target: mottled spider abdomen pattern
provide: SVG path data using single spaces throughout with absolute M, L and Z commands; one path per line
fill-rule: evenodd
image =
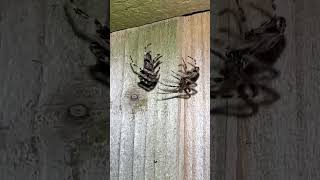
M 139 83 L 138 81 L 138 86 L 145 90 L 149 92 L 155 88 L 159 80 L 160 76 L 159 72 L 160 70 L 160 64 L 162 63 L 159 58 L 163 57 L 159 54 L 158 54 L 152 59 L 151 51 L 147 51 L 147 48 L 152 44 L 148 44 L 145 48 L 144 60 L 144 64 L 143 68 L 140 68 L 140 71 L 135 70 L 134 65 L 137 69 L 138 66 L 133 62 L 131 55 L 130 57 L 131 63 L 130 61 L 130 66 L 132 70 L 138 77 L 140 81 Z

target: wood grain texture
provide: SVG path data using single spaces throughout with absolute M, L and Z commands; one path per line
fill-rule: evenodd
M 132 0 L 128 1 L 118 0 L 111 0 L 110 4 L 111 6 L 111 22 L 110 27 L 112 32 L 126 29 L 140 26 L 152 23 L 171 18 L 184 15 L 202 11 L 210 11 L 210 0 L 172 0 L 168 1 L 142 0 Z
M 209 100 L 209 71 L 210 63 L 209 59 L 210 13 L 201 13 L 195 15 L 171 19 L 148 25 L 111 33 L 111 93 L 111 102 L 110 157 L 111 179 L 209 179 L 209 153 L 210 139 Z M 165 101 L 155 101 L 163 96 L 157 93 L 157 89 L 148 93 L 137 86 L 138 79 L 131 70 L 129 64 L 131 55 L 137 65 L 142 66 L 144 49 L 148 43 L 152 43 L 151 50 L 153 55 L 158 53 L 163 54 L 161 68 L 161 80 L 171 79 L 170 70 L 178 71 L 178 64 L 182 63 L 181 57 L 190 56 L 196 58 L 201 70 L 197 88 L 199 93 L 187 100 L 176 99 Z M 137 95 L 138 99 L 132 98 Z
M 285 17 L 287 21 L 286 38 L 287 36 L 287 45 L 283 53 L 276 64 L 276 68 L 280 70 L 281 76 L 270 85 L 280 93 L 280 100 L 268 107 L 261 107 L 258 114 L 252 117 L 243 120 L 227 117 L 223 120 L 216 116 L 211 116 L 211 145 L 211 165 L 212 163 L 211 175 L 212 179 L 219 180 L 284 180 L 319 179 L 320 174 L 318 170 L 320 166 L 319 156 L 320 152 L 319 133 L 320 121 L 318 108 L 319 106 L 319 53 L 317 53 L 319 46 L 318 31 L 319 33 L 319 11 L 320 3 L 316 1 L 311 2 L 286 0 L 282 1 L 276 0 L 277 9 L 276 13 Z M 256 11 L 249 11 L 249 20 L 253 25 L 257 25 L 263 19 Z M 216 12 L 220 9 L 233 6 L 234 1 L 224 2 L 218 1 L 212 10 Z M 260 1 L 254 1 L 254 3 L 271 10 L 271 3 L 267 1 Z M 220 26 L 221 19 L 213 15 L 212 19 L 218 21 L 217 26 Z
M 106 119 L 108 104 L 107 98 L 108 94 L 107 88 L 92 80 L 87 71 L 88 66 L 95 64 L 95 58 L 88 49 L 89 44 L 81 40 L 75 35 L 66 19 L 63 7 L 64 0 L 55 1 L 51 0 L 37 0 L 33 1 L 0 1 L 0 53 L 1 73 L 0 104 L 1 109 L 0 118 L 0 180 L 60 180 L 64 179 L 77 180 L 104 180 L 109 179 L 107 170 L 108 164 L 106 142 L 108 132 Z M 79 103 L 83 104 L 89 108 L 89 115 L 84 118 L 74 118 L 69 116 L 68 111 L 69 107 Z M 83 8 L 88 7 L 82 0 Z M 106 1 L 100 1 L 101 7 Z M 106 12 L 101 11 L 101 17 Z

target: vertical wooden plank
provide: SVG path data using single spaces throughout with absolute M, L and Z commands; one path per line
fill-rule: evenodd
M 209 102 L 209 13 L 204 13 L 188 17 L 175 18 L 152 24 L 112 33 L 111 38 L 111 74 L 118 75 L 111 82 L 111 150 L 111 179 L 209 179 Z M 129 65 L 130 57 L 140 66 L 142 67 L 144 46 L 152 42 L 151 49 L 153 55 L 158 53 L 163 55 L 161 67 L 161 80 L 172 79 L 170 74 L 171 70 L 177 71 L 182 56 L 191 56 L 197 58 L 201 71 L 197 95 L 188 100 L 173 99 L 166 101 L 156 101 L 163 97 L 155 90 L 147 93 L 137 86 L 138 79 L 132 72 Z M 191 167 L 192 174 L 186 175 L 186 166 Z M 187 128 L 185 128 L 186 123 L 192 123 Z M 185 138 L 188 133 L 189 140 Z M 185 54 L 180 53 L 185 50 Z
M 8 127 L 7 131 L 3 131 L 5 145 L 0 148 L 0 179 L 24 179 L 28 180 L 43 179 L 51 180 L 70 179 L 78 180 L 91 179 L 108 179 L 106 167 L 108 163 L 106 159 L 107 155 L 105 146 L 106 142 L 106 112 L 107 105 L 105 101 L 108 93 L 105 87 L 92 80 L 87 71 L 88 65 L 94 64 L 95 60 L 88 48 L 89 44 L 81 40 L 75 35 L 65 17 L 65 13 L 63 7 L 65 0 L 53 1 L 49 0 L 45 1 L 37 0 L 25 3 L 16 1 L 2 1 L 0 7 L 1 11 L 0 20 L 1 31 L 0 38 L 1 74 L 2 85 L 0 106 L 2 109 L 0 126 Z M 72 118 L 68 112 L 69 108 L 79 103 L 85 105 L 90 110 L 87 118 Z
M 42 23 L 43 10 L 42 9 L 42 3 L 37 2 L 27 3 L 29 2 L 3 1 L 0 4 L 0 26 L 1 30 L 0 35 L 0 78 L 1 82 L 0 95 L 0 105 L 1 109 L 0 118 L 0 145 L 0 179 L 14 180 L 15 179 L 23 179 L 30 180 L 39 178 L 39 172 L 41 169 L 41 159 L 43 155 L 41 151 L 44 142 L 40 140 L 39 134 L 34 128 L 34 120 L 36 117 L 36 108 L 38 105 L 41 92 L 41 81 L 43 77 L 43 70 L 41 64 L 31 61 L 34 59 L 38 59 L 42 56 L 41 52 L 43 43 L 41 40 L 41 34 L 43 34 Z M 17 12 L 17 6 L 21 8 Z
M 319 78 L 319 53 L 316 52 L 319 47 L 319 41 L 318 36 L 319 26 L 317 22 L 319 18 L 319 8 L 320 4 L 317 2 L 310 3 L 303 1 L 296 1 L 287 0 L 283 1 L 275 1 L 277 8 L 276 14 L 286 17 L 287 23 L 286 34 L 287 40 L 287 44 L 285 50 L 278 60 L 275 66 L 281 73 L 280 77 L 269 85 L 281 94 L 280 100 L 268 107 L 262 105 L 258 114 L 243 121 L 237 120 L 236 149 L 233 144 L 235 139 L 231 138 L 225 147 L 229 151 L 236 151 L 236 155 L 226 153 L 226 163 L 234 164 L 231 170 L 224 169 L 224 173 L 232 173 L 228 177 L 224 177 L 221 173 L 219 176 L 217 170 L 221 164 L 216 160 L 213 169 L 216 179 L 241 179 L 256 180 L 279 179 L 297 180 L 300 179 L 317 179 L 320 177 L 319 172 L 315 169 L 319 169 L 319 133 L 319 114 L 318 110 L 319 102 L 319 90 L 318 86 Z M 249 20 L 254 26 L 261 22 L 260 16 L 257 12 L 249 11 Z M 266 1 L 256 1 L 254 3 L 271 10 L 271 3 Z M 214 148 L 216 155 L 219 150 L 219 140 L 215 137 Z M 217 135 L 218 128 L 214 126 L 214 135 Z M 226 131 L 224 136 L 230 136 L 230 132 Z M 217 120 L 214 116 L 215 125 Z
M 223 180 L 230 179 L 230 174 L 232 177 L 235 173 L 235 168 L 231 165 L 235 163 L 235 158 L 234 156 L 237 150 L 234 146 L 236 144 L 234 136 L 236 132 L 235 127 L 237 122 L 230 119 L 230 117 L 222 115 L 218 115 L 213 112 L 211 115 L 210 137 L 211 143 L 210 147 L 211 155 L 211 168 L 210 175 L 212 179 Z M 216 38 L 222 39 L 228 43 L 229 39 L 228 35 L 218 33 L 218 28 L 223 28 L 230 27 L 230 24 L 234 23 L 232 18 L 226 15 L 224 16 L 218 16 L 218 13 L 225 8 L 229 8 L 234 1 L 232 0 L 228 0 L 224 1 L 216 1 L 213 3 L 211 3 L 211 43 L 211 48 L 216 49 L 217 47 L 215 43 L 212 40 Z M 220 99 L 211 99 L 210 104 L 211 108 L 223 107 L 227 107 L 228 103 L 226 100 Z M 222 59 L 216 59 L 218 58 L 211 53 L 211 73 L 214 77 L 215 70 L 218 63 Z
M 196 89 L 200 92 L 194 98 L 187 100 L 181 102 L 181 109 L 180 124 L 183 124 L 182 128 L 184 133 L 181 137 L 184 143 L 183 147 L 184 149 L 184 156 L 180 157 L 184 159 L 184 179 L 209 179 L 209 169 L 210 165 L 209 160 L 210 155 L 209 150 L 210 143 L 209 138 L 209 129 L 210 125 L 209 120 L 209 103 L 210 65 L 209 53 L 210 23 L 209 13 L 203 13 L 192 16 L 181 18 L 179 32 L 181 41 L 181 56 L 185 58 L 189 56 L 193 57 L 197 60 L 197 64 L 200 68 L 200 78 L 198 81 L 199 86 Z
M 263 106 L 260 109 L 258 114 L 250 119 L 247 124 L 243 125 L 242 130 L 247 129 L 247 134 L 241 134 L 244 140 L 243 145 L 243 161 L 245 161 L 242 165 L 243 178 L 252 179 L 301 179 L 300 177 L 293 174 L 290 167 L 291 165 L 296 164 L 292 158 L 291 151 L 291 146 L 288 142 L 291 136 L 287 129 L 291 126 L 291 120 L 296 119 L 296 113 L 292 112 L 299 110 L 295 107 L 296 101 L 296 94 L 299 90 L 296 88 L 292 88 L 295 80 L 297 64 L 295 63 L 294 46 L 294 42 L 292 36 L 294 29 L 292 25 L 293 20 L 292 17 L 293 13 L 292 8 L 288 3 L 290 1 L 276 1 L 278 9 L 277 9 L 276 13 L 285 17 L 287 21 L 286 35 L 287 39 L 287 44 L 285 50 L 277 61 L 275 67 L 281 72 L 280 77 L 271 83 L 270 87 L 274 88 L 280 95 L 280 99 L 269 107 Z M 261 19 L 257 19 L 252 17 L 262 17 L 256 12 L 251 12 L 250 15 L 253 23 L 257 23 L 261 22 Z M 265 9 L 271 10 L 271 2 L 265 2 L 259 1 L 258 4 Z M 288 93 L 290 91 L 293 93 Z
M 171 63 L 177 63 L 169 60 L 175 59 L 175 46 L 176 20 L 171 20 L 142 27 L 130 29 L 113 33 L 111 37 L 112 48 L 111 57 L 111 74 L 116 74 L 120 72 L 122 74 L 121 79 L 112 80 L 111 87 L 111 95 L 118 98 L 111 99 L 111 110 L 116 113 L 111 114 L 112 123 L 111 121 L 111 135 L 114 140 L 114 144 L 120 144 L 119 150 L 120 154 L 112 154 L 111 159 L 114 164 L 111 163 L 113 178 L 125 179 L 138 178 L 155 179 L 156 166 L 160 166 L 158 172 L 166 171 L 158 176 L 166 176 L 166 173 L 170 174 L 175 173 L 174 169 L 165 168 L 165 165 L 171 165 L 167 161 L 174 161 L 166 158 L 166 149 L 167 144 L 166 135 L 169 134 L 170 136 L 174 133 L 167 133 L 166 127 L 167 121 L 176 119 L 177 113 L 163 115 L 161 111 L 162 107 L 156 100 L 156 92 L 147 93 L 137 86 L 138 79 L 131 71 L 129 64 L 131 56 L 134 61 L 141 66 L 143 63 L 143 58 L 144 48 L 148 43 L 152 43 L 151 50 L 153 54 L 159 53 L 165 55 L 163 59 L 169 67 Z M 113 132 L 120 131 L 121 134 L 118 140 L 113 137 Z M 113 93 L 122 92 L 122 97 L 114 96 Z M 114 110 L 116 106 L 121 106 L 121 109 Z M 121 121 L 116 122 L 112 119 L 119 119 L 120 116 Z M 118 63 L 123 63 L 120 70 Z M 119 169 L 114 168 L 118 163 Z M 170 145 L 171 148 L 175 148 L 175 145 Z M 125 44 L 119 44 L 122 40 Z M 168 108 L 175 106 L 171 104 Z M 121 125 L 115 124 L 121 122 Z M 175 142 L 170 138 L 171 142 Z M 165 144 L 158 144 L 164 142 Z

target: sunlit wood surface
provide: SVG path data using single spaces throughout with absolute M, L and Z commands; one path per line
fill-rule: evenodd
M 111 83 L 110 96 L 111 100 L 110 145 L 110 157 L 111 179 L 209 179 L 210 166 L 209 162 L 210 156 L 209 143 L 210 139 L 209 98 L 209 73 L 210 61 L 209 57 L 210 13 L 201 13 L 195 15 L 175 18 L 135 28 L 115 32 L 111 34 Z M 187 100 L 175 99 L 164 101 L 156 101 L 162 97 L 167 97 L 157 93 L 157 88 L 148 93 L 136 85 L 139 80 L 129 67 L 130 56 L 139 66 L 143 66 L 143 58 L 144 48 L 148 43 L 152 43 L 150 49 L 153 55 L 158 53 L 163 54 L 161 68 L 161 81 L 168 79 L 174 80 L 171 76 L 171 70 L 177 71 L 183 57 L 191 56 L 197 59 L 197 64 L 200 68 L 200 76 L 197 89 L 199 93 Z

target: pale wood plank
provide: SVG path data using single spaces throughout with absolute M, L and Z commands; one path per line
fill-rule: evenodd
M 111 74 L 121 75 L 111 81 L 111 113 L 111 137 L 112 141 L 111 148 L 111 169 L 112 179 L 209 179 L 209 113 L 209 69 L 210 65 L 209 58 L 209 26 L 210 16 L 208 12 L 188 17 L 176 18 L 136 28 L 111 33 Z M 155 101 L 164 96 L 158 95 L 156 90 L 147 93 L 137 86 L 138 79 L 131 71 L 129 64 L 129 55 L 142 67 L 144 46 L 148 43 L 152 43 L 151 49 L 152 53 L 162 53 L 161 79 L 172 79 L 169 71 L 178 69 L 178 65 L 181 61 L 181 56 L 185 57 L 189 55 L 197 59 L 201 70 L 197 95 L 188 100 L 175 99 L 167 101 Z M 131 99 L 131 95 L 136 95 L 140 98 L 136 100 Z M 186 168 L 191 169 L 190 173 Z

